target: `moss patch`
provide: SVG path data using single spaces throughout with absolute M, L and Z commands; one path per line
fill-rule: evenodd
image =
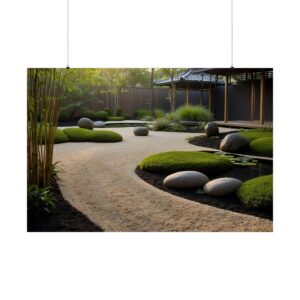
M 250 147 L 253 152 L 260 155 L 265 156 L 272 156 L 273 154 L 273 138 L 271 137 L 266 137 L 262 138 L 256 139 L 250 143 Z
M 228 159 L 214 154 L 202 152 L 182 151 L 174 151 L 170 152 L 166 152 L 152 155 L 146 158 L 140 162 L 139 167 L 143 170 L 155 173 L 165 173 L 169 174 L 175 172 L 187 170 L 191 170 L 198 171 L 202 172 L 207 175 L 214 175 L 224 173 L 232 168 L 232 163 Z
M 271 208 L 273 201 L 273 175 L 269 175 L 267 176 L 261 176 L 247 181 L 242 184 L 238 190 L 237 194 L 243 204 L 244 203 L 247 207 L 256 208 Z
M 70 142 L 103 142 L 101 143 L 110 142 L 119 142 L 123 140 L 122 136 L 116 132 L 104 130 L 92 130 L 80 128 L 68 128 L 63 130 L 64 132 L 68 137 Z
M 242 131 L 239 134 L 245 137 L 246 137 L 250 144 L 254 140 L 267 137 L 273 137 L 273 130 L 271 129 L 266 128 L 262 128 L 260 129 L 253 129 Z
M 68 136 L 60 129 L 58 127 L 56 130 L 54 143 L 56 144 L 60 143 L 64 143 L 69 142 Z

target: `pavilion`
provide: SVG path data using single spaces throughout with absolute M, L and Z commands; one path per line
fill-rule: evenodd
M 273 96 L 272 92 L 273 86 L 273 68 L 199 68 L 195 69 L 190 69 L 184 73 L 173 77 L 173 81 L 169 77 L 168 79 L 155 81 L 154 84 L 160 86 L 171 86 L 173 82 L 177 89 L 185 90 L 186 105 L 189 105 L 189 90 L 199 90 L 208 92 L 208 109 L 212 112 L 212 103 L 215 102 L 219 118 L 221 109 L 217 107 L 222 105 L 222 118 L 219 123 L 225 125 L 230 125 L 235 123 L 231 120 L 230 122 L 230 115 L 238 115 L 239 110 L 245 110 L 249 103 L 249 108 L 243 116 L 249 124 L 254 126 L 255 123 L 260 126 L 264 126 L 266 119 L 266 110 L 270 121 L 272 122 L 273 115 L 272 108 Z M 243 86 L 244 93 L 232 93 L 233 90 L 229 87 L 238 87 Z M 268 103 L 266 103 L 266 88 L 268 88 Z M 245 120 L 239 120 L 242 126 Z M 266 87 L 266 82 L 270 83 Z M 212 93 L 215 89 L 216 93 Z M 245 115 L 250 116 L 245 118 Z

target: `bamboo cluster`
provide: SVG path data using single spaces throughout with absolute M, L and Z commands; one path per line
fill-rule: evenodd
M 36 185 L 40 187 L 46 187 L 50 185 L 53 153 L 53 148 L 58 118 L 58 100 L 62 91 L 62 70 L 54 69 L 28 69 L 27 74 L 27 112 L 28 116 L 27 131 L 27 173 L 28 186 L 32 185 Z

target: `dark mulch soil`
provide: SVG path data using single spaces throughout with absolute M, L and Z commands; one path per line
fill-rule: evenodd
M 210 137 L 206 137 L 205 135 L 201 136 L 196 136 L 189 140 L 189 144 L 190 143 L 197 146 L 213 148 L 214 149 L 220 150 L 220 145 L 222 140 L 227 134 L 237 132 L 235 131 L 233 132 L 220 133 L 218 136 Z M 243 149 L 245 150 L 241 153 L 243 154 L 255 156 L 260 156 L 250 150 L 252 149 L 247 148 L 248 149 Z
M 230 132 L 225 132 L 227 133 L 221 133 L 217 136 L 211 137 L 207 137 L 204 135 L 193 137 L 189 142 L 194 145 L 199 146 L 217 149 L 219 150 L 222 139 Z M 230 133 L 232 133 L 231 131 Z
M 137 167 L 135 171 L 138 176 L 145 181 L 155 187 L 172 194 L 195 202 L 212 206 L 223 209 L 255 216 L 267 219 L 272 220 L 273 216 L 272 210 L 266 210 L 250 209 L 246 207 L 241 203 L 236 195 L 232 195 L 225 197 L 214 198 L 205 194 L 196 194 L 197 189 L 172 189 L 167 187 L 163 185 L 163 181 L 167 174 L 156 174 L 145 171 Z M 232 173 L 226 175 L 229 175 L 236 178 L 236 176 L 232 175 L 240 172 L 241 168 L 233 168 Z
M 75 208 L 68 203 L 63 197 L 61 193 L 57 184 L 55 183 L 53 186 L 56 199 L 57 199 L 56 208 L 53 212 L 40 214 L 39 216 L 35 216 L 28 214 L 27 223 L 27 231 L 30 232 L 95 232 L 102 232 L 103 230 L 99 227 L 93 223 L 83 214 Z

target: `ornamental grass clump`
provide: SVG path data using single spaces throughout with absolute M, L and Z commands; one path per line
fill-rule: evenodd
M 179 108 L 175 111 L 175 119 L 182 121 L 189 121 L 206 122 L 211 121 L 213 118 L 213 114 L 208 110 L 204 107 L 199 105 L 200 106 L 183 106 Z

